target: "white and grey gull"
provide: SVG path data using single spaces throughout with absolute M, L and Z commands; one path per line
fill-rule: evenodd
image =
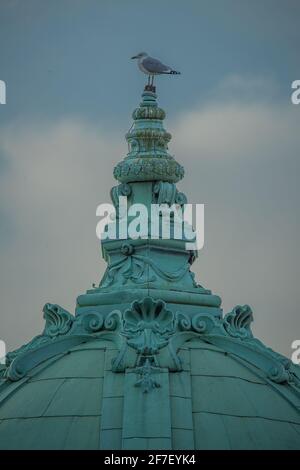
M 146 52 L 142 52 L 130 58 L 138 60 L 138 66 L 140 70 L 148 76 L 148 86 L 153 87 L 154 76 L 156 75 L 167 74 L 176 75 L 181 73 L 164 64 L 159 60 L 149 56 Z

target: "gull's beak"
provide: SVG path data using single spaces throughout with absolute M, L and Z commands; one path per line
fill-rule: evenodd
M 139 57 L 137 56 L 132 56 L 131 59 L 137 59 Z

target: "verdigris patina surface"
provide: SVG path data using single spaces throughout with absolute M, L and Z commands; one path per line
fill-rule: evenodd
M 260 448 L 291 449 L 300 448 L 300 368 L 286 358 L 270 349 L 252 335 L 253 312 L 248 305 L 238 306 L 223 316 L 220 297 L 197 283 L 191 268 L 198 253 L 186 249 L 186 239 L 146 239 L 107 239 L 102 241 L 102 251 L 107 267 L 101 282 L 78 297 L 75 316 L 56 304 L 47 303 L 44 308 L 45 330 L 27 344 L 7 355 L 6 362 L 0 370 L 0 448 L 32 449 L 134 449 L 222 449 Z M 165 113 L 158 105 L 154 88 L 147 86 L 141 104 L 133 113 L 133 124 L 126 136 L 129 148 L 128 154 L 113 170 L 119 184 L 111 189 L 111 198 L 119 218 L 119 196 L 125 197 L 129 206 L 140 202 L 150 209 L 152 203 L 183 206 L 188 199 L 175 185 L 184 175 L 183 167 L 169 154 L 168 146 L 171 136 L 164 128 Z

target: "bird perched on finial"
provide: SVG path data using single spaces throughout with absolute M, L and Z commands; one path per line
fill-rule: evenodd
M 130 58 L 138 60 L 138 66 L 140 70 L 148 76 L 148 83 L 146 89 L 150 90 L 155 91 L 153 84 L 155 75 L 168 74 L 176 75 L 181 73 L 164 64 L 157 59 L 150 57 L 146 52 L 142 52 Z

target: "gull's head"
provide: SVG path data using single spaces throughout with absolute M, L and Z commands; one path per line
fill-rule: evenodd
M 145 52 L 140 52 L 140 53 L 130 58 L 133 59 L 140 59 L 145 57 L 149 55 Z

